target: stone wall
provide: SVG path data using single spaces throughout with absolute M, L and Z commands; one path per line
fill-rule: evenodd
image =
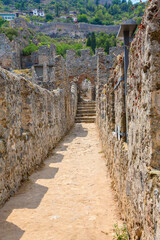
M 9 70 L 12 69 L 21 69 L 31 68 L 33 65 L 38 64 L 45 64 L 43 63 L 49 64 L 53 64 L 55 60 L 56 54 L 56 46 L 52 43 L 49 47 L 48 45 L 40 46 L 38 51 L 32 52 L 32 54 L 28 56 L 23 56 L 22 52 L 23 48 L 27 46 L 29 42 L 23 42 L 23 37 L 19 36 L 19 38 L 14 38 L 14 40 L 10 41 L 5 34 L 0 34 L 0 66 Z
M 124 71 L 123 55 L 118 56 L 110 75 L 104 82 L 100 79 L 105 75 L 103 55 L 98 58 L 99 67 L 98 71 L 98 84 L 99 96 L 97 99 L 97 123 L 102 141 L 103 147 L 107 160 L 107 164 L 114 182 L 114 186 L 116 190 L 123 219 L 126 221 L 131 240 L 135 239 L 142 240 L 156 240 L 160 239 L 160 137 L 160 78 L 160 69 L 159 65 L 160 59 L 160 28 L 158 11 L 160 8 L 160 2 L 157 0 L 153 0 L 146 11 L 141 25 L 130 47 L 130 60 L 128 72 L 127 89 L 127 108 L 125 112 Z M 127 121 L 128 143 L 125 142 L 126 123 Z
M 91 93 L 93 100 L 95 97 L 94 88 L 95 88 L 97 81 L 97 70 L 99 67 L 97 64 L 97 58 L 99 58 L 99 53 L 102 53 L 103 57 L 104 65 L 103 67 L 105 72 L 104 80 L 104 82 L 109 74 L 111 68 L 112 68 L 114 56 L 118 55 L 122 50 L 123 49 L 118 47 L 114 47 L 110 49 L 111 54 L 107 55 L 105 54 L 104 49 L 98 49 L 96 50 L 96 54 L 93 56 L 91 56 L 90 51 L 90 49 L 85 49 L 81 50 L 81 56 L 76 56 L 76 52 L 73 50 L 68 50 L 66 56 L 66 63 L 68 75 L 70 81 L 75 80 L 75 81 L 80 89 L 82 84 L 83 80 L 87 79 L 90 80 L 92 89 L 92 95 Z M 102 82 L 102 75 L 100 78 Z
M 66 62 L 68 73 L 69 79 L 71 80 L 77 77 L 80 78 L 77 80 L 81 81 L 87 77 L 94 83 L 96 81 L 97 63 L 97 58 L 95 54 L 95 56 L 91 56 L 90 51 L 90 49 L 83 49 L 85 50 L 81 50 L 81 57 L 77 56 L 75 50 L 67 50 L 66 58 Z
M 52 91 L 49 91 L 23 78 L 17 76 L 1 68 L 0 69 L 0 205 L 4 203 L 9 197 L 13 195 L 23 180 L 27 179 L 27 177 L 35 168 L 43 162 L 48 155 L 50 151 L 73 125 L 76 112 L 77 102 L 77 92 L 75 83 L 69 85 L 65 78 L 60 80 L 65 82 L 64 87 L 59 86 L 59 88 Z
M 107 34 L 114 33 L 116 34 L 117 33 L 119 29 L 119 25 L 112 25 L 108 26 L 100 25 L 96 25 L 84 23 L 75 24 L 69 23 L 47 23 L 40 26 L 37 26 L 36 29 L 37 32 L 41 32 L 52 37 L 57 37 L 68 36 L 72 38 L 86 38 L 87 34 L 94 31 L 95 32 L 106 32 Z
M 39 64 L 32 66 L 32 82 L 36 83 L 37 84 L 46 89 L 51 90 L 58 88 L 64 88 L 67 90 L 69 83 L 68 73 L 65 60 L 64 59 L 62 56 L 56 56 L 52 64 L 48 64 L 47 62 L 44 62 L 44 64 Z
M 20 45 L 16 42 L 14 41 L 10 42 L 10 41 L 6 36 L 5 34 L 0 34 L 0 66 L 1 66 L 7 69 L 14 68 L 19 69 L 21 67 L 20 52 Z
M 43 65 L 44 63 L 48 64 L 52 64 L 54 63 L 57 51 L 56 50 L 56 46 L 53 44 L 49 45 L 44 45 L 40 46 L 38 51 L 32 52 L 32 54 L 28 56 L 21 56 L 22 66 L 23 69 L 32 67 L 33 65 L 38 64 Z
M 38 45 L 38 41 L 35 35 L 32 31 L 34 30 L 34 26 L 30 31 L 30 24 L 25 21 L 25 20 L 20 18 L 20 19 L 16 18 L 15 21 L 11 21 L 11 27 L 16 28 L 18 36 L 16 37 L 14 36 L 12 41 L 10 41 L 8 37 L 4 34 L 0 34 L 0 66 L 9 70 L 14 69 L 23 69 L 30 68 L 35 64 L 41 64 L 45 63 L 49 64 L 53 64 L 56 54 L 56 46 L 53 44 L 48 45 L 40 46 L 38 51 L 32 52 L 33 53 L 29 56 L 23 56 L 23 49 L 27 46 L 28 46 L 30 42 L 30 38 L 32 38 L 32 42 L 36 45 Z
M 11 26 L 14 28 L 18 28 L 22 27 L 22 28 L 27 30 L 29 28 L 37 32 L 41 32 L 52 37 L 59 37 L 68 36 L 72 38 L 86 38 L 87 34 L 93 31 L 96 32 L 105 32 L 109 34 L 110 33 L 117 33 L 119 29 L 119 25 L 111 25 L 107 26 L 101 25 L 96 25 L 84 23 L 75 24 L 69 23 L 53 23 L 55 22 L 49 23 L 43 23 L 38 26 L 33 23 L 29 23 L 22 18 L 17 18 L 12 21 Z
M 23 57 L 22 51 L 25 47 L 29 45 L 30 39 L 31 38 L 32 38 L 32 42 L 37 45 L 39 43 L 38 42 L 35 36 L 33 36 L 33 32 L 28 28 L 27 29 L 27 24 L 23 29 L 23 22 L 25 22 L 25 20 L 24 20 L 20 23 L 22 23 L 21 28 L 19 24 L 19 26 L 13 26 L 14 21 L 11 21 L 11 25 L 13 25 L 12 27 L 16 29 L 18 36 L 13 36 L 13 38 L 11 42 L 8 37 L 4 34 L 0 34 L 0 66 L 1 66 L 7 69 L 20 69 L 22 68 L 24 64 L 22 60 L 24 60 L 24 61 L 26 64 L 24 68 L 27 68 L 31 66 L 33 61 L 35 59 L 31 57 L 27 57 L 23 59 Z M 17 17 L 15 20 L 16 21 Z

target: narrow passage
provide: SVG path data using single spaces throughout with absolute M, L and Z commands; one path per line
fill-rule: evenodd
M 107 171 L 95 124 L 87 124 L 76 124 L 71 131 L 55 149 L 49 158 L 45 162 L 42 168 L 30 176 L 29 182 L 24 183 L 16 195 L 10 199 L 0 211 L 0 240 L 90 240 L 112 240 L 113 236 L 113 226 L 116 222 L 120 223 L 119 212 L 111 185 L 111 180 Z

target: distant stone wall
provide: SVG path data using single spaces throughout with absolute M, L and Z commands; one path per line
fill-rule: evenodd
M 47 35 L 55 37 L 63 36 L 67 36 L 66 35 L 74 38 L 78 37 L 81 38 L 85 38 L 89 32 L 106 32 L 107 34 L 114 33 L 116 34 L 117 33 L 119 29 L 119 25 L 111 25 L 107 26 L 101 25 L 96 25 L 84 23 L 75 24 L 67 23 L 48 23 L 37 27 L 36 30 L 37 32 L 41 32 Z
M 86 38 L 87 34 L 90 32 L 105 32 L 109 34 L 110 33 L 117 33 L 119 29 L 119 25 L 107 25 L 109 26 L 101 25 L 96 25 L 84 23 L 73 24 L 71 23 L 53 23 L 55 22 L 49 23 L 44 23 L 38 26 L 33 23 L 29 23 L 22 18 L 17 18 L 11 23 L 12 25 L 12 27 L 17 28 L 23 27 L 22 28 L 27 30 L 29 28 L 37 32 L 41 32 L 52 37 L 57 37 L 68 36 L 72 38 Z
M 105 74 L 103 56 L 101 53 L 98 59 L 99 68 L 98 69 L 98 77 L 99 79 L 97 88 L 99 92 L 97 100 L 97 123 L 102 141 L 105 154 L 107 160 L 107 164 L 114 182 L 114 186 L 118 195 L 119 203 L 123 218 L 126 221 L 131 240 L 147 240 L 160 239 L 160 146 L 160 78 L 160 69 L 159 65 L 160 59 L 160 30 L 158 10 L 160 9 L 160 1 L 153 0 L 145 14 L 142 23 L 139 27 L 139 30 L 130 46 L 130 60 L 128 72 L 127 89 L 128 87 L 127 98 L 127 111 L 125 111 L 124 72 L 123 73 L 124 66 L 123 55 L 119 55 L 116 61 L 109 77 L 103 83 L 102 79 Z M 127 120 L 128 142 L 125 142 L 126 122 L 125 112 L 127 113 Z
M 75 84 L 70 85 L 64 78 L 61 82 L 65 81 L 65 88 L 59 88 L 53 91 L 49 91 L 23 78 L 18 77 L 14 74 L 12 74 L 4 69 L 0 68 L 0 205 L 4 203 L 9 197 L 13 195 L 23 180 L 27 179 L 28 175 L 34 170 L 34 168 L 42 163 L 48 155 L 50 151 L 73 125 L 75 117 L 77 104 L 77 92 Z
M 17 28 L 17 29 L 22 27 L 22 28 L 26 30 L 26 29 L 31 28 L 33 30 L 37 29 L 36 28 L 36 26 L 35 25 L 28 22 L 23 18 L 19 17 L 17 18 L 15 18 L 12 22 L 11 20 L 10 24 L 12 28 Z

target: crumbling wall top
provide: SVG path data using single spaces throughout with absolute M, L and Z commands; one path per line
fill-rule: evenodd
M 82 49 L 81 52 L 81 58 L 87 58 L 91 56 L 91 54 L 90 49 Z
M 76 51 L 72 49 L 71 50 L 67 50 L 66 53 L 66 59 L 69 60 L 72 58 L 75 58 L 76 56 Z
M 97 48 L 95 52 L 96 55 L 103 54 L 104 53 L 105 55 L 104 49 L 102 48 Z

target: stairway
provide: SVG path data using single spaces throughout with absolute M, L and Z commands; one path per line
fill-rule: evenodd
M 79 102 L 78 105 L 77 110 L 77 114 L 75 120 L 76 123 L 94 123 L 96 118 L 96 103 L 93 101 L 87 102 L 88 101 L 84 102 Z

